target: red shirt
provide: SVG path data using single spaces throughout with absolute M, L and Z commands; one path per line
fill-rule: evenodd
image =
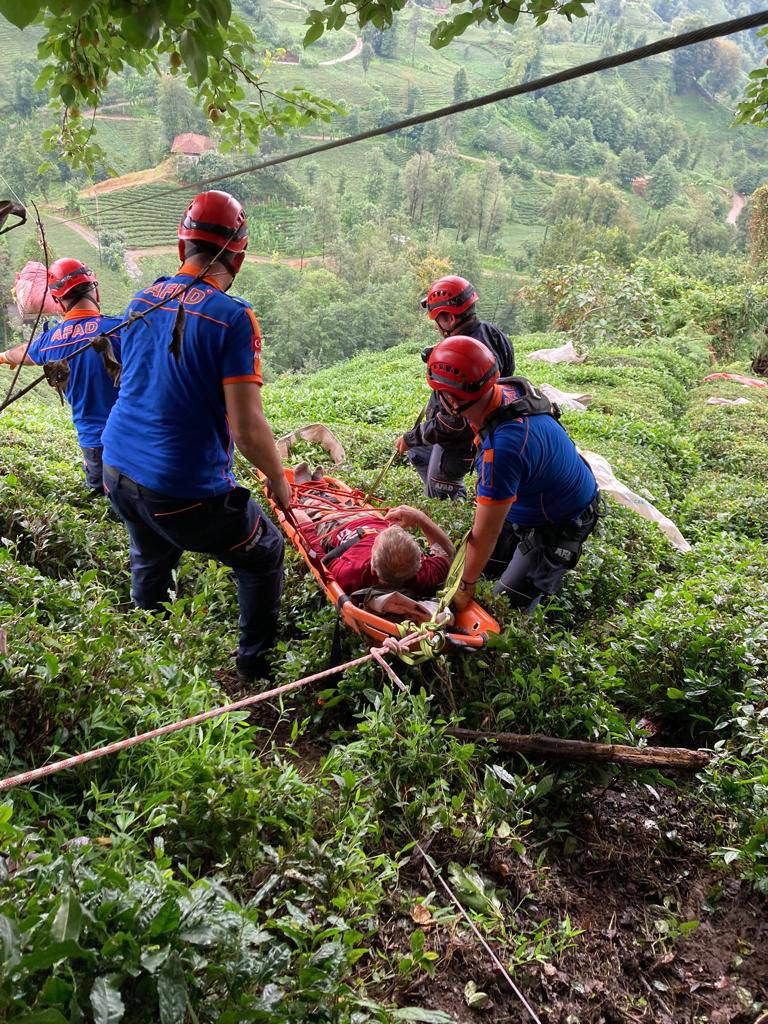
M 381 582 L 373 571 L 371 564 L 372 549 L 377 536 L 391 525 L 380 517 L 362 513 L 359 517 L 354 518 L 333 530 L 323 541 L 318 540 L 315 523 L 301 524 L 301 532 L 308 544 L 320 553 L 326 553 L 354 536 L 359 529 L 371 530 L 334 560 L 328 569 L 346 594 L 372 586 L 380 586 Z M 416 576 L 402 586 L 420 596 L 432 596 L 446 579 L 450 564 L 446 556 L 438 555 L 422 555 L 421 566 Z

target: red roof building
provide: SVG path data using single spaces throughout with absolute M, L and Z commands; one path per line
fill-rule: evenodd
M 192 133 L 183 133 L 174 138 L 171 150 L 172 154 L 181 154 L 187 156 L 199 156 L 208 151 L 216 149 L 216 145 L 214 141 L 208 137 Z

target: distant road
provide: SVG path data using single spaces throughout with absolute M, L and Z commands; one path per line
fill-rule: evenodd
M 734 192 L 732 198 L 732 205 L 726 219 L 728 224 L 735 225 L 741 213 L 746 202 L 746 197 L 744 193 Z

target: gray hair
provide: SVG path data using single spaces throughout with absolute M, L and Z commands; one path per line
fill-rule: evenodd
M 418 573 L 421 563 L 421 550 L 415 537 L 399 526 L 393 524 L 380 533 L 375 539 L 371 555 L 371 564 L 373 571 L 383 585 L 390 586 L 399 586 L 411 580 Z

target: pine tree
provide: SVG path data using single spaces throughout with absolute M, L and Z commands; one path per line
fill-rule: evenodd
M 655 209 L 660 210 L 674 202 L 680 191 L 680 176 L 668 156 L 662 156 L 655 164 L 646 192 L 646 198 L 649 204 Z

